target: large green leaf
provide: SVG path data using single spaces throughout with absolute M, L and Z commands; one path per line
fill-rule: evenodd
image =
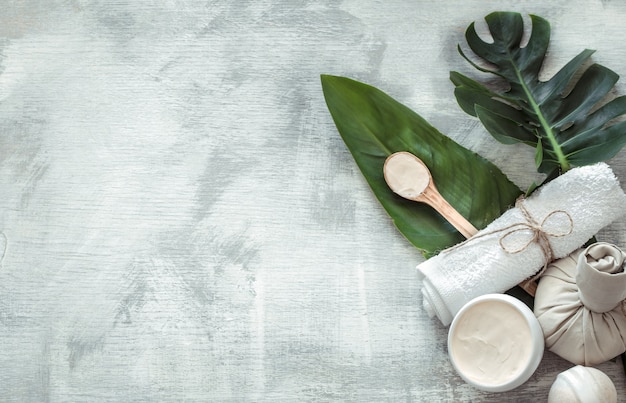
M 539 77 L 550 38 L 550 27 L 547 21 L 537 16 L 531 16 L 532 28 L 526 45 L 521 47 L 524 26 L 521 14 L 509 12 L 495 12 L 485 17 L 492 38 L 490 42 L 483 41 L 476 31 L 474 23 L 469 26 L 465 34 L 468 45 L 475 54 L 489 63 L 491 67 L 482 67 L 468 58 L 459 47 L 460 54 L 480 71 L 495 74 L 506 82 L 507 86 L 505 90 L 492 89 L 457 72 L 451 72 L 450 78 L 456 87 L 455 95 L 461 108 L 469 114 L 477 116 L 494 138 L 503 143 L 524 143 L 536 148 L 536 162 L 538 171 L 549 174 L 549 178 L 574 166 L 591 164 L 611 158 L 626 144 L 626 122 L 615 123 L 614 119 L 626 113 L 626 97 L 619 97 L 598 108 L 619 78 L 617 74 L 604 66 L 593 64 L 585 70 L 584 65 L 593 54 L 593 50 L 584 50 L 547 81 L 540 81 Z
M 398 151 L 408 151 L 418 156 L 430 168 L 434 181 L 443 197 L 477 228 L 483 228 L 506 210 L 521 193 L 519 188 L 509 181 L 499 169 L 487 160 L 461 146 L 442 134 L 417 114 L 374 87 L 343 77 L 323 75 L 321 81 L 327 105 L 339 132 L 373 191 L 402 234 L 428 257 L 463 240 L 463 236 L 429 206 L 406 200 L 394 194 L 385 183 L 383 173 L 383 163 L 389 155 Z

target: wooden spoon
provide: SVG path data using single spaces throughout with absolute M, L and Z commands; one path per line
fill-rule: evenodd
M 408 152 L 398 152 L 389 156 L 384 163 L 383 171 L 385 180 L 393 192 L 407 199 L 428 204 L 437 211 L 465 237 L 470 238 L 479 231 L 450 205 L 437 190 L 428 167 L 416 156 Z M 534 296 L 536 291 L 537 283 L 529 279 L 519 284 L 529 295 Z
M 428 167 L 416 156 L 408 152 L 398 152 L 389 156 L 384 163 L 383 171 L 385 180 L 392 191 L 404 198 L 415 201 L 425 203 L 431 206 L 451 224 L 463 235 L 468 239 L 479 231 L 450 205 L 440 194 L 435 185 Z

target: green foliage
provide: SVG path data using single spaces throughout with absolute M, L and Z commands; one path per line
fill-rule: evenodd
M 482 67 L 468 58 L 459 47 L 460 54 L 478 70 L 496 75 L 507 84 L 506 90 L 493 89 L 457 72 L 451 72 L 450 77 L 455 86 L 455 95 L 460 106 L 467 113 L 478 118 L 495 139 L 506 144 L 523 143 L 536 148 L 535 163 L 538 171 L 548 174 L 547 180 L 575 166 L 586 165 L 612 158 L 626 143 L 626 121 L 615 123 L 615 119 L 626 113 L 626 96 L 619 97 L 598 107 L 613 88 L 619 77 L 616 73 L 598 64 L 583 68 L 594 51 L 584 50 L 547 81 L 540 81 L 539 77 L 550 39 L 550 27 L 547 21 L 537 16 L 531 16 L 532 28 L 526 46 L 520 47 L 524 29 L 523 19 L 520 14 L 509 12 L 496 12 L 485 17 L 493 42 L 483 41 L 477 33 L 473 22 L 467 29 L 465 35 L 468 45 L 474 53 L 488 63 L 490 67 Z
M 339 132 L 371 188 L 402 234 L 428 257 L 465 239 L 430 206 L 400 198 L 391 191 L 384 180 L 383 163 L 389 155 L 398 151 L 408 151 L 419 157 L 431 170 L 434 181 L 443 197 L 478 229 L 483 228 L 510 207 L 521 192 L 498 168 L 485 159 L 461 146 L 442 134 L 416 113 L 374 87 L 343 77 L 323 75 L 321 79 L 326 103 Z

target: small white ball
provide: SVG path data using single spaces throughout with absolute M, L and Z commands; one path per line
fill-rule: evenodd
M 586 403 L 595 403 L 599 402 L 610 403 L 617 403 L 617 391 L 611 379 L 603 372 L 595 368 L 578 365 L 570 369 L 559 374 L 551 387 L 548 397 L 548 403 L 567 403 L 571 402 Z

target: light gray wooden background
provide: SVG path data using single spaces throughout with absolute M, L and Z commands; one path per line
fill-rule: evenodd
M 468 24 L 497 9 L 539 14 L 553 23 L 553 38 L 545 71 L 553 72 L 586 47 L 597 50 L 594 60 L 626 75 L 626 3 L 618 1 L 470 1 L 348 0 L 178 1 L 0 0 L 0 228 L 9 243 L 0 271 L 0 400 L 12 402 L 119 401 L 353 401 L 357 402 L 474 401 L 544 401 L 555 376 L 572 365 L 548 352 L 529 383 L 505 395 L 484 394 L 469 387 L 453 372 L 446 355 L 446 329 L 424 314 L 414 268 L 423 258 L 396 230 L 373 196 L 336 131 L 323 100 L 319 80 L 322 73 L 348 76 L 377 86 L 418 112 L 443 132 L 495 162 L 522 188 L 535 179 L 530 148 L 497 145 L 477 122 L 457 108 L 448 74 L 451 69 L 474 73 L 455 51 Z M 616 382 L 622 401 L 626 400 L 626 379 L 619 360 L 599 366 Z M 602 231 L 600 238 L 626 246 L 625 221 Z M 626 150 L 609 163 L 626 185 Z M 626 94 L 626 84 L 619 82 L 616 93 Z

